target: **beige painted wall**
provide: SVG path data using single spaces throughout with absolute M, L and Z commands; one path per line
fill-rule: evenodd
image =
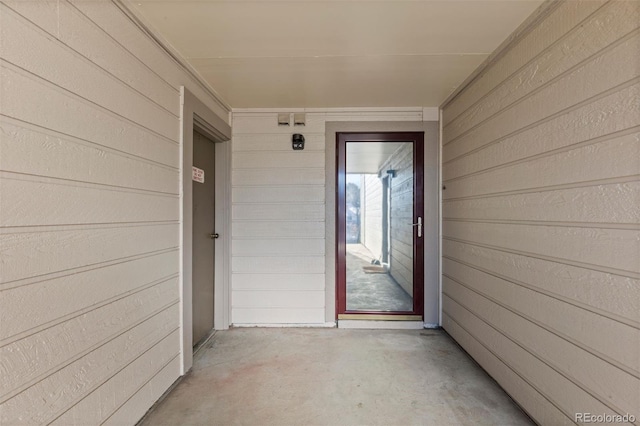
M 179 254 L 180 86 L 184 85 L 226 121 L 228 112 L 111 1 L 2 1 L 0 7 L 0 251 L 0 424 L 96 424 L 103 423 L 134 424 L 179 376 Z
M 640 2 L 631 1 L 568 1 L 555 4 L 443 108 L 443 261 L 443 326 L 507 391 L 539 424 L 567 424 L 575 421 L 575 413 L 632 414 L 640 420 L 640 180 L 640 31 Z

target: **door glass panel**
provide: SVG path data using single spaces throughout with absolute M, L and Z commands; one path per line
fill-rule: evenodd
M 346 309 L 350 311 L 401 312 L 411 312 L 413 308 L 414 226 L 414 185 L 413 142 L 361 142 L 346 142 L 346 186 L 345 190 L 346 210 Z

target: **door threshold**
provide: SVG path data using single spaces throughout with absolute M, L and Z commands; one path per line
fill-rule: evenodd
M 356 320 L 346 319 L 338 319 L 337 324 L 338 328 L 349 329 L 387 329 L 410 330 L 424 329 L 424 325 L 423 321 L 398 321 L 378 320 L 360 319 Z
M 408 315 L 400 315 L 368 313 L 356 313 L 350 314 L 347 313 L 343 314 L 338 314 L 338 320 L 368 320 L 391 321 L 422 321 L 422 316 L 420 315 L 406 314 Z

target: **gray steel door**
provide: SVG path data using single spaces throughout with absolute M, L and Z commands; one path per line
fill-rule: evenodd
M 214 249 L 215 233 L 214 204 L 215 196 L 214 177 L 215 151 L 214 142 L 194 130 L 193 141 L 193 166 L 204 171 L 204 182 L 192 181 L 193 193 L 193 289 L 193 342 L 194 346 L 202 340 L 213 329 L 214 313 Z

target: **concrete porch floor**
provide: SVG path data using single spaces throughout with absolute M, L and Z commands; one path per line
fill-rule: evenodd
M 240 328 L 217 333 L 197 355 L 192 372 L 143 420 L 142 425 L 454 425 L 532 425 L 531 421 L 486 373 L 482 370 L 442 331 L 430 330 L 415 331 L 379 330 Z

